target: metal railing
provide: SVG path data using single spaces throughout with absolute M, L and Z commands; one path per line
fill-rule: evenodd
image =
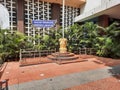
M 79 48 L 79 54 L 83 54 L 90 55 L 95 55 L 96 54 L 96 50 L 93 48 Z
M 44 56 L 50 55 L 52 53 L 56 52 L 56 50 L 31 50 L 33 49 L 29 50 L 31 49 L 27 50 L 28 49 L 24 50 L 26 49 L 20 49 L 20 53 L 19 56 L 21 61 L 23 58 L 32 58 Z

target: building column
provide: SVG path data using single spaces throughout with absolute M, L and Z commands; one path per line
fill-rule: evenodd
M 24 33 L 24 0 L 17 0 L 17 30 L 22 33 Z
M 109 16 L 107 15 L 101 15 L 100 17 L 99 15 L 98 23 L 100 26 L 105 27 L 109 26 Z
M 60 5 L 61 4 L 57 4 L 53 3 L 51 7 L 51 12 L 52 16 L 51 14 L 52 20 L 57 20 L 57 25 L 61 26 L 60 25 L 60 17 L 61 13 L 60 10 L 61 12 Z

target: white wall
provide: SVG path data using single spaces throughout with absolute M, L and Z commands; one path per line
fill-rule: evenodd
M 101 4 L 107 3 L 108 2 L 113 0 L 101 0 Z
M 81 7 L 81 14 L 85 12 L 87 12 L 91 10 L 100 5 L 101 5 L 101 1 L 104 1 L 102 0 L 86 0 L 86 4 L 85 5 Z

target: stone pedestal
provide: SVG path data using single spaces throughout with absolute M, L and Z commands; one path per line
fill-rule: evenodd
M 65 38 L 60 38 L 59 41 L 60 45 L 59 52 L 62 53 L 66 53 L 67 51 L 67 47 L 66 49 L 67 43 L 67 39 Z
M 67 43 L 67 39 L 65 38 L 60 38 L 59 41 L 60 45 L 59 52 L 53 53 L 50 55 L 48 55 L 48 58 L 52 60 L 59 60 L 61 63 L 61 61 L 65 61 L 74 60 L 80 58 L 76 55 L 75 55 L 72 53 L 67 52 L 67 47 L 66 49 Z

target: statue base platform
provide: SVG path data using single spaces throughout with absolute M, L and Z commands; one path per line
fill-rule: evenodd
M 73 53 L 68 53 L 70 52 L 63 53 L 57 52 L 55 53 L 54 53 L 48 56 L 48 59 L 55 60 L 62 60 L 60 61 L 69 60 L 74 60 L 80 58 L 78 56 Z

